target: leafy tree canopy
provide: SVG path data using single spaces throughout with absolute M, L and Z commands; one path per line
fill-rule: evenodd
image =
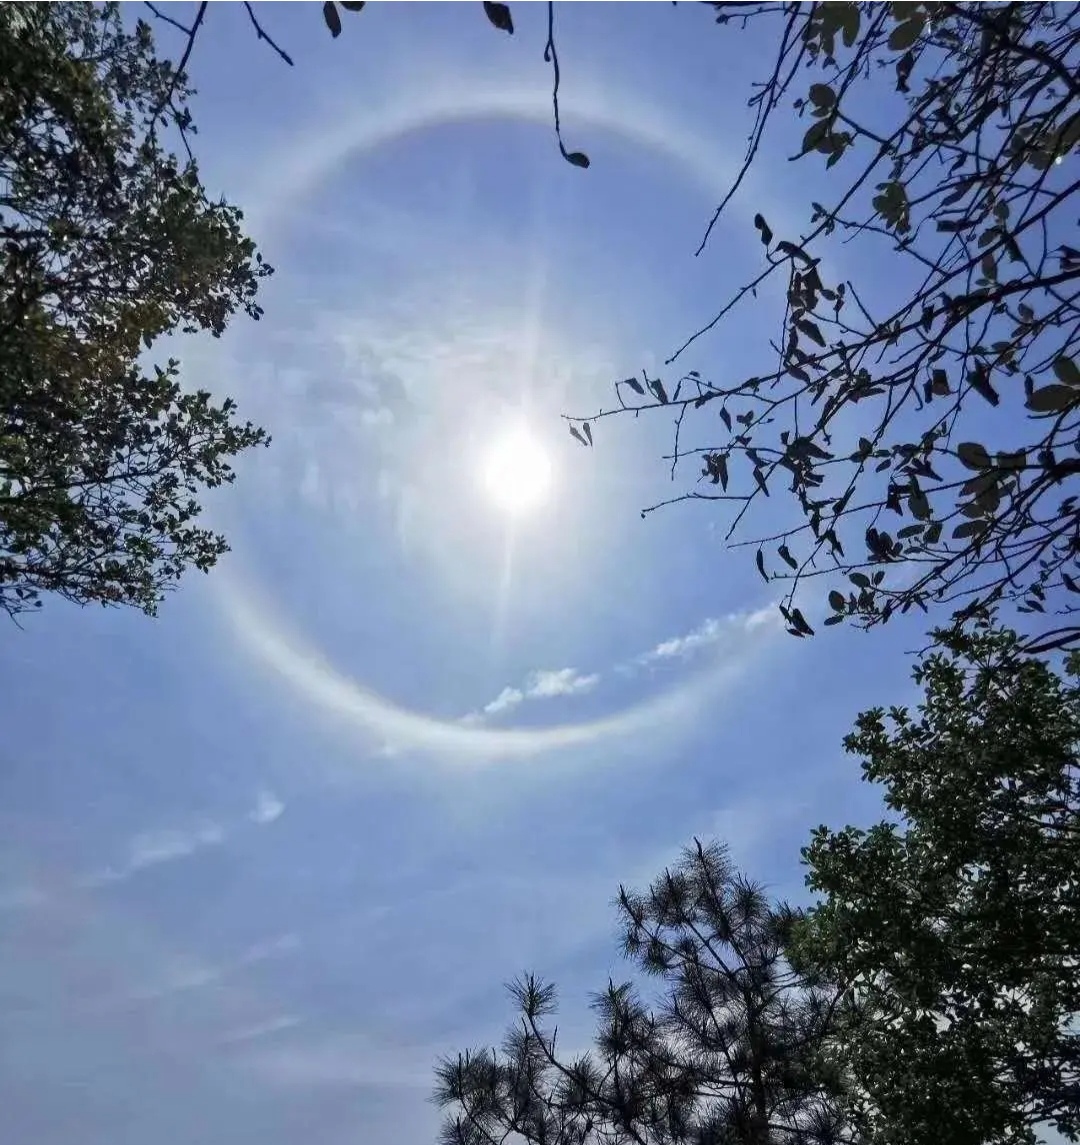
M 698 483 L 673 498 L 714 500 L 731 511 L 728 538 L 753 547 L 762 576 L 786 583 L 785 615 L 795 636 L 813 633 L 795 598 L 807 578 L 826 578 L 830 623 L 880 624 L 900 610 L 946 606 L 963 620 L 1005 601 L 1028 613 L 1063 612 L 1064 620 L 1032 623 L 1031 647 L 1067 647 L 1079 641 L 1080 463 L 1080 252 L 1075 247 L 1080 131 L 1080 11 L 1075 4 L 779 3 L 713 4 L 721 35 L 736 35 L 749 24 L 770 26 L 775 50 L 749 100 L 755 116 L 743 167 L 709 227 L 711 233 L 774 136 L 795 115 L 806 121 L 797 163 L 822 165 L 836 190 L 822 202 L 806 202 L 806 230 L 784 235 L 759 213 L 754 219 L 765 263 L 667 363 L 672 366 L 707 329 L 746 337 L 733 323 L 745 308 L 766 306 L 765 284 L 783 285 L 777 332 L 753 377 L 710 379 L 695 369 L 666 379 L 644 375 L 617 383 L 618 407 L 570 424 L 584 443 L 597 416 L 671 410 L 677 415 L 674 462 L 692 462 Z M 755 504 L 785 485 L 796 513 L 764 540 L 748 539 L 739 529 Z M 863 274 L 842 276 L 834 269 L 840 259 Z M 796 179 L 784 187 L 784 200 L 798 195 Z
M 231 457 L 268 439 L 261 429 L 235 421 L 232 401 L 215 404 L 207 391 L 181 387 L 177 361 L 146 369 L 143 352 L 165 333 L 207 331 L 218 337 L 237 309 L 259 318 L 255 295 L 259 280 L 271 271 L 242 232 L 240 211 L 207 197 L 194 162 L 171 155 L 159 139 L 163 129 L 192 127 L 184 72 L 157 57 L 148 24 L 125 27 L 117 4 L 57 3 L 0 5 L 0 605 L 14 615 L 54 593 L 80 603 L 125 604 L 153 613 L 163 594 L 189 566 L 208 570 L 227 547 L 222 537 L 198 525 L 198 491 L 232 480 Z
M 863 713 L 845 748 L 863 759 L 863 777 L 884 787 L 886 805 L 897 816 L 868 830 L 818 828 L 803 855 L 810 868 L 808 883 L 824 900 L 798 928 L 796 964 L 858 1000 L 841 1038 L 846 1063 L 863 1096 L 862 1111 L 872 1139 L 893 1143 L 948 1141 L 961 1145 L 1034 1140 L 1033 1126 L 1050 1121 L 1072 1141 L 1080 1135 L 1080 856 L 1080 682 L 1080 654 L 1073 653 L 1062 677 L 1040 660 L 1020 653 L 1015 634 L 982 627 L 971 639 L 939 633 L 945 649 L 922 662 L 914 676 L 926 692 L 917 712 L 896 708 Z
M 662 987 L 611 983 L 594 1001 L 600 1024 L 591 1052 L 561 1055 L 550 1019 L 555 991 L 530 977 L 512 987 L 521 1015 L 500 1051 L 479 1049 L 440 1063 L 435 1098 L 447 1111 L 443 1145 L 499 1145 L 516 1137 L 535 1145 L 583 1145 L 590 1141 L 655 1145 L 864 1142 L 868 1145 L 1030 1145 L 1040 1127 L 1051 1124 L 1071 1140 L 1080 1139 L 1080 827 L 1080 681 L 1080 653 L 1073 654 L 1063 675 L 1021 650 L 1016 634 L 982 625 L 970 635 L 939 631 L 940 648 L 915 668 L 925 695 L 917 711 L 876 709 L 862 714 L 844 747 L 864 759 L 864 777 L 883 787 L 890 818 L 868 830 L 818 828 L 803 855 L 816 901 L 800 912 L 775 902 L 733 869 L 723 847 L 695 845 L 643 895 L 621 890 L 618 902 L 624 952 Z

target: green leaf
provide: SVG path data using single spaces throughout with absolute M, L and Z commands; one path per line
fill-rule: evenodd
M 794 625 L 800 634 L 810 635 L 814 635 L 814 630 L 805 619 L 800 609 L 796 608 L 792 608 L 790 614 Z
M 993 406 L 998 406 L 1000 398 L 990 383 L 988 369 L 984 364 L 979 363 L 967 374 L 967 379 L 971 387 Z
M 1053 370 L 1057 378 L 1064 384 L 1071 387 L 1080 387 L 1080 370 L 1073 359 L 1062 356 L 1053 361 Z
M 801 320 L 796 323 L 798 329 L 821 347 L 826 347 L 826 342 L 818 326 L 814 323 L 808 320 Z
M 1064 385 L 1050 385 L 1033 391 L 1029 397 L 1026 404 L 1028 409 L 1038 413 L 1053 413 L 1065 410 L 1080 400 L 1080 396 L 1072 387 Z
M 989 468 L 992 462 L 989 454 L 983 445 L 975 442 L 965 442 L 958 445 L 956 451 L 958 458 L 965 467 L 974 470 L 979 470 Z
M 490 23 L 497 29 L 513 34 L 514 30 L 513 23 L 509 7 L 503 3 L 493 3 L 486 0 L 483 5 L 484 11 Z
M 340 18 L 333 0 L 325 0 L 322 10 L 324 21 L 330 31 L 333 38 L 337 38 L 341 34 L 342 28 Z
M 827 109 L 832 108 L 836 102 L 836 95 L 833 89 L 829 85 L 821 83 L 816 83 L 811 85 L 809 92 L 809 98 L 817 107 Z
M 925 521 L 929 519 L 931 515 L 931 509 L 929 501 L 926 495 L 920 490 L 916 490 L 909 496 L 908 501 L 909 510 L 915 518 L 921 521 Z
M 590 167 L 590 161 L 588 157 L 585 153 L 578 151 L 565 153 L 563 154 L 566 161 L 575 166 L 584 169 Z M 502 7 L 502 5 L 497 6 Z
M 860 29 L 860 11 L 857 3 L 844 3 L 840 11 L 839 17 L 842 30 L 842 37 L 844 45 L 850 49 L 855 43 Z
M 802 143 L 801 154 L 805 154 L 814 150 L 827 138 L 831 126 L 829 120 L 823 119 L 813 123 L 805 134 Z
M 845 606 L 845 598 L 842 593 L 836 590 L 829 591 L 828 599 L 830 606 L 837 612 L 842 611 Z
M 942 530 L 942 523 L 939 521 L 932 521 L 927 528 L 922 541 L 927 545 L 935 545 L 940 541 Z
M 870 579 L 866 574 L 859 572 L 854 572 L 849 575 L 849 580 L 858 587 L 863 588 L 870 588 Z
M 796 259 L 807 265 L 813 261 L 805 249 L 798 245 L 786 240 L 779 242 L 777 248 L 778 252 L 783 254 L 789 258 Z
M 888 47 L 894 51 L 905 51 L 915 44 L 925 25 L 925 15 L 921 12 L 916 14 L 896 27 L 891 34 L 888 41 Z
M 953 530 L 952 535 L 953 539 L 962 539 L 982 533 L 986 527 L 984 522 L 976 519 L 964 521 Z

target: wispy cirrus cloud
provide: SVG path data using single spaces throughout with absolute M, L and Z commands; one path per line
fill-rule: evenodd
M 215 963 L 196 962 L 189 960 L 178 960 L 166 965 L 156 981 L 130 991 L 119 1001 L 132 1002 L 151 1002 L 183 992 L 214 985 L 241 971 L 273 959 L 284 957 L 299 950 L 301 945 L 299 937 L 293 933 L 287 933 L 252 945 L 233 958 Z
M 228 1032 L 220 1038 L 220 1044 L 226 1046 L 252 1042 L 294 1029 L 303 1023 L 303 1019 L 295 1015 L 281 1015 L 262 1022 Z
M 238 825 L 228 828 L 219 822 L 206 819 L 182 828 L 154 829 L 137 833 L 128 842 L 125 856 L 120 862 L 101 869 L 79 880 L 79 885 L 89 888 L 123 881 L 146 869 L 188 857 L 204 850 L 222 845 Z M 286 805 L 270 790 L 259 791 L 254 805 L 244 818 L 257 826 L 268 825 L 276 821 L 284 811 Z
M 700 624 L 688 632 L 661 641 L 654 647 L 623 666 L 625 670 L 652 665 L 662 661 L 686 660 L 704 649 L 715 646 L 738 631 L 749 632 L 778 622 L 778 612 L 773 604 L 751 612 L 729 616 L 723 619 L 707 618 Z
M 135 834 L 128 843 L 126 856 L 120 863 L 106 867 L 89 875 L 81 881 L 83 886 L 92 887 L 125 880 L 148 868 L 190 856 L 204 849 L 217 846 L 224 842 L 226 835 L 224 828 L 215 822 L 206 821 L 184 829 L 173 828 L 151 830 Z
M 507 686 L 479 712 L 467 718 L 476 719 L 484 715 L 491 716 L 500 714 L 516 707 L 527 700 L 542 699 L 566 696 L 587 692 L 596 686 L 600 679 L 599 673 L 582 674 L 572 667 L 552 670 L 539 670 L 532 672 L 521 687 Z
M 684 633 L 665 639 L 647 651 L 615 665 L 612 670 L 624 676 L 636 674 L 643 669 L 663 662 L 686 661 L 706 649 L 719 646 L 726 640 L 778 624 L 779 616 L 773 604 L 754 611 L 735 614 L 722 618 L 707 618 L 694 628 Z M 486 717 L 499 716 L 530 700 L 568 696 L 591 691 L 604 679 L 601 672 L 581 673 L 572 667 L 533 671 L 520 686 L 508 685 L 491 701 L 463 718 L 464 723 L 479 723 Z
M 254 823 L 260 825 L 266 825 L 272 823 L 278 819 L 284 811 L 285 805 L 274 793 L 264 789 L 259 794 L 254 807 L 247 817 Z

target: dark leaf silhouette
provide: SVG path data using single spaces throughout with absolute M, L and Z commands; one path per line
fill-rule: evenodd
M 485 1 L 483 5 L 486 16 L 494 27 L 513 35 L 514 29 L 510 8 L 505 4 Z

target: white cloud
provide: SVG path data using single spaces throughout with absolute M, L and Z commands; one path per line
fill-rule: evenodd
M 157 982 L 130 992 L 119 1000 L 145 1002 L 158 1000 L 181 992 L 198 989 L 217 984 L 230 975 L 272 959 L 282 957 L 299 949 L 300 943 L 297 935 L 288 933 L 252 945 L 230 960 L 214 964 L 200 962 L 185 958 L 168 961 Z
M 272 792 L 264 790 L 259 793 L 255 806 L 249 814 L 249 819 L 254 823 L 261 825 L 269 824 L 277 820 L 285 810 L 285 804 Z
M 569 667 L 555 670 L 538 670 L 531 673 L 522 687 L 504 687 L 497 697 L 483 707 L 482 714 L 495 715 L 513 708 L 526 700 L 551 698 L 576 694 L 590 690 L 599 682 L 599 674 L 581 674 Z M 468 722 L 475 722 L 480 713 L 472 713 L 464 718 Z
M 130 841 L 127 870 L 131 872 L 189 855 L 201 849 L 221 844 L 226 836 L 224 830 L 216 823 L 206 822 L 189 831 L 177 830 L 159 830 L 140 833 Z
M 509 687 L 504 687 L 497 697 L 482 708 L 485 714 L 495 714 L 516 706 L 524 700 L 524 694 L 520 689 Z
M 550 697 L 574 694 L 589 690 L 595 686 L 600 678 L 598 674 L 581 675 L 571 668 L 549 671 L 537 671 L 531 676 L 526 695 L 531 698 Z
M 708 618 L 689 632 L 664 640 L 648 651 L 614 666 L 615 671 L 624 675 L 633 674 L 643 668 L 663 661 L 686 660 L 703 649 L 719 644 L 723 639 L 779 623 L 775 605 L 769 605 L 753 612 L 732 614 L 722 619 Z M 582 674 L 572 667 L 532 671 L 521 686 L 507 686 L 479 711 L 473 711 L 462 717 L 459 722 L 468 725 L 482 724 L 484 716 L 495 716 L 513 709 L 527 700 L 552 698 L 577 694 L 592 690 L 601 680 L 601 673 Z
M 679 659 L 687 659 L 702 649 L 716 645 L 728 635 L 741 630 L 748 632 L 778 622 L 778 612 L 773 604 L 750 613 L 734 614 L 722 620 L 708 618 L 695 628 L 684 634 L 667 639 L 659 643 L 652 649 L 633 660 L 632 665 L 644 666 L 658 662 Z
M 164 829 L 141 832 L 130 839 L 125 860 L 118 865 L 106 867 L 81 879 L 78 884 L 89 888 L 126 880 L 144 869 L 189 856 L 203 849 L 221 844 L 225 838 L 225 832 L 221 826 L 212 822 L 205 822 L 190 829 Z
M 685 658 L 698 649 L 715 643 L 720 637 L 723 631 L 722 623 L 713 618 L 708 618 L 699 626 L 686 634 L 664 640 L 640 658 L 643 663 L 655 660 L 678 658 Z
M 204 821 L 186 829 L 169 828 L 152 830 L 138 833 L 129 841 L 126 859 L 120 864 L 107 867 L 82 878 L 77 885 L 90 888 L 126 880 L 144 869 L 188 857 L 207 848 L 218 846 L 225 842 L 229 832 L 221 824 L 211 821 Z M 254 806 L 245 817 L 255 825 L 265 825 L 276 821 L 284 811 L 285 805 L 274 793 L 264 790 L 259 793 Z
M 301 1018 L 294 1015 L 282 1015 L 251 1026 L 228 1032 L 220 1038 L 220 1044 L 229 1045 L 253 1041 L 271 1036 L 299 1026 L 302 1022 Z

